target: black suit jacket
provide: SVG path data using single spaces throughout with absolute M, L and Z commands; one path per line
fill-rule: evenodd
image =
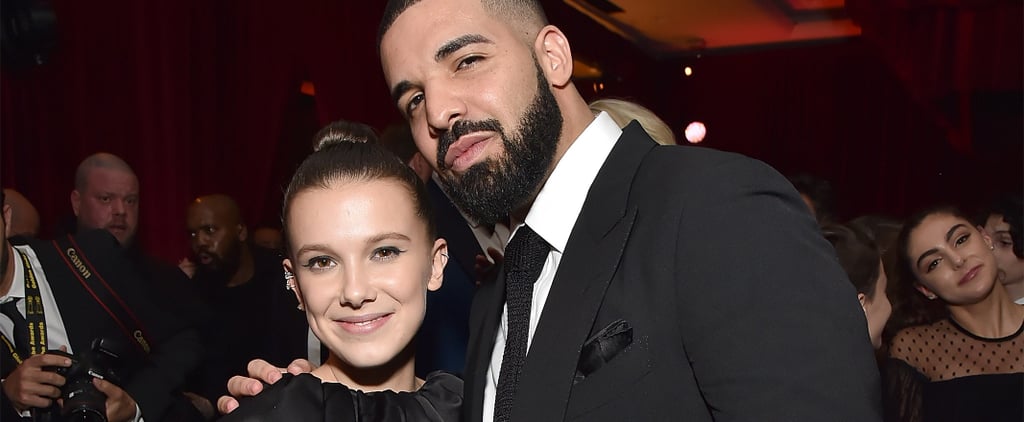
M 164 314 L 161 307 L 156 306 L 145 282 L 140 280 L 115 239 L 107 231 L 95 230 L 74 237 L 80 257 L 85 256 L 95 269 L 136 315 L 148 337 L 152 351 L 147 355 L 141 351 L 80 282 L 52 242 L 32 240 L 28 243 L 36 253 L 59 309 L 73 353 L 79 355 L 89 350 L 93 339 L 101 337 L 111 339 L 120 344 L 123 355 L 120 360 L 121 387 L 136 401 L 146 420 L 159 421 L 171 407 L 181 403 L 182 398 L 175 391 L 183 385 L 185 374 L 198 366 L 202 348 L 197 331 L 188 328 L 173 316 Z M 12 410 L 5 396 L 3 407 L 5 412 Z M 4 412 L 4 419 L 11 417 L 15 417 Z
M 435 215 L 438 237 L 447 239 L 449 260 L 444 270 L 443 285 L 436 291 L 428 292 L 426 312 L 416 338 L 416 373 L 422 379 L 437 369 L 459 374 L 465 366 L 468 337 L 468 324 L 470 307 L 475 289 L 476 274 L 474 267 L 476 255 L 482 254 L 479 244 L 466 220 L 437 184 L 432 180 L 428 180 L 426 186 Z
M 851 284 L 791 184 L 769 167 L 747 157 L 700 148 L 657 146 L 635 122 L 627 127 L 596 177 L 563 254 L 525 364 L 512 414 L 516 421 L 590 420 L 797 421 L 880 421 L 879 380 L 864 317 Z M 486 373 L 504 301 L 504 277 L 494 284 L 481 286 L 473 305 L 466 379 L 465 420 L 480 421 Z M 583 344 L 608 332 L 607 327 L 617 327 L 618 337 L 604 348 L 604 359 L 595 359 L 596 349 Z

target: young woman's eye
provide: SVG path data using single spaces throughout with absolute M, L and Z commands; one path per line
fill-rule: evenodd
M 309 269 L 314 272 L 324 271 L 328 269 L 333 268 L 335 264 L 334 260 L 326 256 L 319 256 L 310 259 L 307 263 L 302 265 L 304 267 Z
M 382 247 L 374 250 L 373 254 L 372 259 L 384 261 L 394 259 L 401 255 L 404 251 L 399 249 L 395 247 Z
M 926 269 L 926 273 L 928 273 L 934 270 L 938 265 L 940 261 L 940 259 L 935 259 L 929 263 Z
M 965 234 L 958 237 L 955 241 L 955 245 L 958 246 L 966 242 L 970 236 L 970 234 Z

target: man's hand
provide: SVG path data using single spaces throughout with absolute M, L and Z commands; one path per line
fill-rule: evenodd
M 64 377 L 54 372 L 44 371 L 42 367 L 51 366 L 68 367 L 72 364 L 70 359 L 64 356 L 43 353 L 32 356 L 22 362 L 4 381 L 2 387 L 3 393 L 9 398 L 17 411 L 22 412 L 32 407 L 43 408 L 50 406 L 53 400 L 61 397 L 60 388 L 66 382 Z
M 196 264 L 186 257 L 181 259 L 178 263 L 178 268 L 190 279 L 194 277 L 197 268 Z
M 282 373 L 286 372 L 296 375 L 311 372 L 314 366 L 306 359 L 296 359 L 286 368 L 278 368 L 261 359 L 256 359 L 249 362 L 247 367 L 248 377 L 234 376 L 229 380 L 227 386 L 230 396 L 222 396 L 218 399 L 217 406 L 219 413 L 228 414 L 237 408 L 239 404 L 236 398 L 254 396 L 260 393 L 263 387 L 262 381 L 272 385 L 282 378 Z
M 94 386 L 107 397 L 106 404 L 107 419 L 111 422 L 123 422 L 132 420 L 136 417 L 137 405 L 134 399 L 118 386 L 101 379 L 95 378 L 92 380 Z

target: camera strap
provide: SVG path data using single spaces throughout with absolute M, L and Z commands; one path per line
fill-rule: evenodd
M 78 244 L 70 234 L 65 237 L 53 240 L 53 244 L 60 254 L 64 261 L 72 271 L 80 283 L 117 324 L 124 334 L 147 356 L 150 352 L 150 343 L 141 323 L 132 310 L 96 269 L 84 254 Z
M 0 332 L 0 338 L 16 363 L 20 365 L 24 358 L 22 354 L 31 355 L 43 353 L 47 350 L 46 325 L 40 290 L 38 281 L 27 254 L 17 248 L 12 248 L 18 253 L 23 264 L 23 276 L 25 299 L 25 317 L 21 321 L 14 319 L 16 316 L 11 317 L 14 331 L 14 339 L 19 340 L 17 345 Z M 24 332 L 19 336 L 19 330 Z

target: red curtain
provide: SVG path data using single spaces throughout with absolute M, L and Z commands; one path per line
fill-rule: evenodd
M 0 184 L 22 191 L 40 210 L 46 236 L 59 218 L 70 215 L 69 199 L 76 163 L 93 152 L 108 151 L 122 156 L 136 169 L 142 188 L 140 240 L 145 249 L 171 262 L 187 253 L 183 219 L 185 206 L 195 196 L 219 191 L 236 197 L 250 224 L 277 221 L 283 186 L 297 163 L 309 152 L 309 138 L 320 125 L 339 118 L 364 121 L 380 129 L 398 119 L 383 82 L 374 42 L 382 5 L 378 2 L 321 0 L 147 1 L 123 0 L 79 1 L 55 0 L 59 46 L 47 64 L 23 69 L 4 68 L 0 74 Z M 977 31 L 991 24 L 983 19 L 972 24 L 969 58 L 956 56 L 934 70 L 922 66 L 900 71 L 864 21 L 864 39 L 770 48 L 707 52 L 700 57 L 652 58 L 560 2 L 549 3 L 549 16 L 572 40 L 574 55 L 605 70 L 604 89 L 594 90 L 592 81 L 579 81 L 578 86 L 588 99 L 606 96 L 628 97 L 647 105 L 668 121 L 680 140 L 685 123 L 698 119 L 708 124 L 707 146 L 751 155 L 787 173 L 807 171 L 832 180 L 839 195 L 841 217 L 871 212 L 900 216 L 923 203 L 942 200 L 973 206 L 995 191 L 1021 192 L 1024 129 L 1019 108 L 987 110 L 971 99 L 965 116 L 958 101 L 997 91 L 1020 99 L 1020 30 L 1005 43 Z M 984 52 L 1002 57 L 970 72 L 970 83 L 924 101 L 919 92 L 933 92 L 943 73 Z M 936 115 L 970 118 L 971 150 L 958 149 L 949 132 Z M 933 54 L 964 44 L 965 36 L 939 31 L 928 35 L 900 34 L 933 45 Z M 974 11 L 974 16 L 1020 22 L 1021 13 L 995 16 Z M 298 93 L 304 79 L 315 84 L 315 98 Z M 916 29 L 912 16 L 904 24 L 888 23 L 885 27 Z M 692 65 L 694 75 L 686 78 L 681 68 Z M 1005 80 L 1016 75 L 1015 84 L 986 83 Z M 927 90 L 911 85 L 916 79 L 926 83 Z M 929 28 L 947 28 L 937 21 Z
M 381 6 L 375 2 L 342 2 L 325 0 L 277 1 L 153 1 L 111 0 L 95 2 L 57 0 L 52 3 L 57 17 L 58 45 L 47 64 L 19 69 L 5 68 L 2 73 L 2 185 L 20 190 L 40 211 L 46 236 L 58 220 L 71 214 L 69 199 L 76 164 L 87 155 L 104 150 L 118 155 L 133 165 L 141 184 L 140 240 L 145 249 L 170 261 L 185 255 L 184 209 L 191 197 L 220 191 L 236 197 L 251 224 L 276 220 L 283 186 L 297 162 L 309 151 L 309 137 L 320 124 L 339 118 L 359 120 L 381 127 L 395 119 L 379 69 L 374 42 Z M 298 93 L 302 80 L 314 82 L 317 102 Z

